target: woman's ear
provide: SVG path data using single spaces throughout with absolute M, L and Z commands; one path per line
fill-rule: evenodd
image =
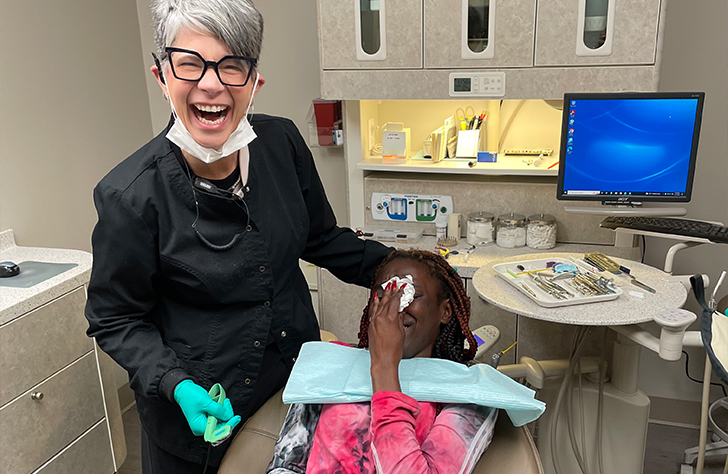
M 440 305 L 440 321 L 442 324 L 446 324 L 450 322 L 450 321 L 453 316 L 453 309 L 451 300 L 447 297 Z
M 157 65 L 152 65 L 150 69 L 162 91 L 165 98 L 169 98 L 169 94 L 165 82 L 166 82 L 162 74 Z
M 262 74 L 258 73 L 258 81 L 255 89 L 253 92 L 253 97 L 257 94 L 266 81 Z

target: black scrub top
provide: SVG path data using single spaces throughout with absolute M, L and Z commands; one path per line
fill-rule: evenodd
M 116 167 L 94 189 L 94 199 L 99 218 L 92 237 L 94 262 L 89 286 L 86 313 L 89 324 L 88 336 L 95 337 L 100 347 L 129 372 L 142 425 L 152 441 L 174 455 L 203 464 L 209 446 L 193 434 L 172 395 L 179 381 L 190 378 L 207 390 L 215 383 L 222 383 L 237 415 L 250 416 L 269 394 L 281 388 L 303 342 L 319 339 L 319 330 L 306 281 L 298 264 L 299 258 L 328 269 L 342 281 L 368 287 L 375 268 L 392 249 L 378 243 L 359 239 L 350 229 L 338 227 L 310 153 L 295 125 L 288 119 L 257 114 L 250 120 L 257 137 L 249 146 L 250 156 L 249 173 L 242 200 L 225 199 L 198 191 L 194 192 L 188 169 L 178 148 L 165 137 L 167 129 Z M 239 239 L 227 250 L 217 250 L 203 243 L 191 225 L 197 218 L 196 229 L 213 245 L 225 245 L 238 233 Z M 219 465 L 225 446 L 211 450 L 210 465 Z

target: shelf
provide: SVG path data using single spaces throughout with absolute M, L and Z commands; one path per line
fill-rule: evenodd
M 558 176 L 558 166 L 548 169 L 553 163 L 558 162 L 558 156 L 554 155 L 544 158 L 542 163 L 538 166 L 528 165 L 522 161 L 522 156 L 499 156 L 496 163 L 484 162 L 477 162 L 473 167 L 469 167 L 469 162 L 474 160 L 462 159 L 446 159 L 438 163 L 432 163 L 428 160 L 420 159 L 410 159 L 406 164 L 388 164 L 382 163 L 382 157 L 368 157 L 357 163 L 357 170 L 400 172 L 419 173 L 454 174 L 481 175 L 518 175 L 541 176 Z

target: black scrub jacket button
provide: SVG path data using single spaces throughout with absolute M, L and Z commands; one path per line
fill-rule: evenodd
M 264 304 L 264 306 L 269 307 L 270 305 L 270 301 L 266 301 Z
M 281 333 L 281 337 L 286 337 L 287 335 L 286 331 L 282 331 Z
M 259 347 L 260 346 L 260 342 L 259 341 L 255 341 L 254 344 L 255 347 Z
M 244 382 L 247 386 L 248 385 L 251 383 L 251 380 L 248 378 L 246 378 Z
M 247 225 L 246 227 L 246 231 L 248 231 L 248 232 L 252 231 L 252 227 L 251 225 Z
M 264 272 L 265 270 L 265 266 L 260 266 L 259 269 L 260 272 Z

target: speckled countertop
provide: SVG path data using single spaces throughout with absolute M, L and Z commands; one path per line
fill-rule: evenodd
M 601 252 L 609 256 L 626 258 L 632 260 L 640 258 L 640 249 L 635 247 L 627 248 L 596 244 L 567 244 L 559 243 L 555 248 L 548 250 L 537 250 L 526 247 L 514 248 L 501 248 L 494 243 L 482 246 L 476 247 L 472 253 L 467 255 L 463 252 L 471 246 L 464 239 L 460 239 L 458 245 L 449 248 L 459 253 L 448 255 L 448 262 L 455 267 L 462 278 L 473 278 L 477 270 L 484 266 L 491 266 L 512 257 L 516 258 L 526 254 L 536 254 L 533 258 L 541 258 L 549 253 L 558 252 L 570 254 L 580 257 L 587 252 Z M 401 249 L 413 247 L 430 250 L 435 248 L 437 239 L 433 236 L 423 236 L 416 244 L 392 243 L 384 243 Z
M 87 252 L 76 250 L 27 247 L 18 247 L 15 243 L 13 230 L 0 231 L 0 261 L 12 261 L 16 263 L 27 261 L 36 261 L 54 263 L 75 263 L 77 266 L 38 284 L 28 288 L 0 287 L 0 326 L 31 310 L 36 308 L 88 282 L 90 276 L 92 263 L 92 255 Z
M 614 276 L 615 283 L 625 292 L 614 300 L 552 308 L 542 307 L 501 278 L 492 268 L 494 264 L 511 261 L 541 259 L 565 259 L 570 253 L 551 252 L 492 259 L 475 273 L 473 279 L 473 286 L 481 297 L 492 304 L 513 313 L 541 320 L 566 324 L 605 326 L 626 325 L 652 321 L 656 315 L 667 309 L 681 308 L 687 299 L 687 291 L 681 283 L 668 280 L 669 275 L 653 267 L 631 260 L 613 256 L 615 261 L 631 269 L 638 280 L 654 288 L 657 292 L 653 294 L 632 285 L 627 276 Z

